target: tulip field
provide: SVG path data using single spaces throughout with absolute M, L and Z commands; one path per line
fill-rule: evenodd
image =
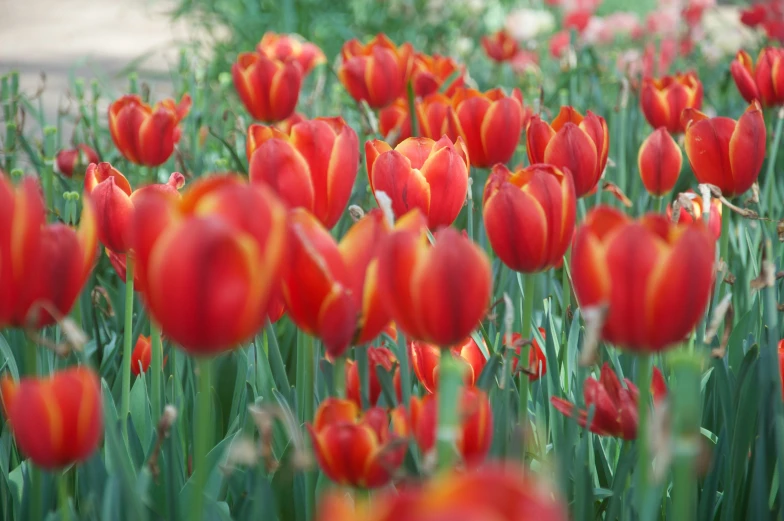
M 784 157 L 780 156 L 784 110 L 784 1 L 718 6 L 713 0 L 553 0 L 526 2 L 507 0 L 271 1 L 181 0 L 173 14 L 204 30 L 206 41 L 184 46 L 162 90 L 132 71 L 121 87 L 84 77 L 72 81 L 69 108 L 50 115 L 13 72 L 0 76 L 0 521 L 616 521 L 720 521 L 784 519 Z

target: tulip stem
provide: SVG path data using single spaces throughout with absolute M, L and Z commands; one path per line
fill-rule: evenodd
M 124 314 L 124 326 L 122 372 L 121 409 L 121 418 L 123 439 L 128 445 L 128 428 L 127 423 L 130 412 L 131 365 L 133 345 L 133 316 L 134 294 L 134 260 L 132 255 L 126 254 L 126 261 L 125 303 Z
M 521 455 L 524 462 L 526 453 L 525 438 L 528 428 L 529 379 L 526 371 L 528 363 L 529 357 L 530 344 L 526 344 L 521 349 L 520 358 L 518 362 L 518 383 L 520 396 L 518 406 L 519 425 L 522 430 L 523 438 L 523 444 Z M 522 290 L 523 308 L 521 335 L 524 341 L 528 341 L 531 337 L 534 295 L 536 278 L 534 274 L 518 273 L 518 282 Z
M 461 370 L 462 368 L 452 355 L 449 347 L 441 349 L 438 397 L 438 419 L 436 436 L 437 444 L 438 470 L 446 470 L 451 468 L 455 459 L 455 451 L 459 421 L 459 412 L 458 405 L 460 401 L 459 393 L 462 380 Z
M 637 362 L 638 368 L 637 383 L 639 391 L 638 400 L 637 455 L 638 459 L 636 469 L 636 490 L 635 490 L 638 515 L 642 515 L 646 510 L 645 501 L 648 488 L 651 461 L 649 452 L 648 427 L 650 392 L 652 365 L 652 360 L 649 354 L 638 355 Z
M 655 213 L 660 214 L 662 213 L 664 204 L 664 197 L 662 196 L 657 196 L 656 198 L 655 196 L 654 209 Z
M 345 355 L 340 355 L 334 359 L 333 368 L 333 376 L 335 395 L 339 398 L 346 398 L 346 392 Z
M 44 160 L 43 179 L 45 199 L 47 212 L 51 212 L 52 215 L 56 215 L 54 195 L 54 166 L 56 150 L 56 140 L 57 128 L 49 126 L 44 129 L 43 160 Z
M 29 519 L 32 521 L 41 521 L 44 519 L 43 502 L 43 473 L 42 469 L 36 466 L 32 461 L 28 459 L 27 463 L 30 475 L 30 486 L 31 486 L 28 508 Z
M 360 401 L 363 409 L 370 407 L 370 399 L 369 384 L 370 378 L 369 371 L 368 346 L 365 345 L 356 347 L 356 354 L 358 369 L 360 388 Z
M 694 463 L 697 456 L 701 436 L 700 431 L 700 362 L 698 358 L 689 359 L 684 357 L 691 355 L 677 353 L 678 359 L 674 370 L 676 377 L 673 396 L 678 396 L 678 400 L 673 400 L 675 435 L 674 445 L 675 451 L 673 492 L 673 510 L 674 518 L 686 520 L 695 519 L 696 514 L 697 482 L 694 472 Z
M 150 325 L 151 347 L 152 351 L 151 358 L 151 367 L 150 376 L 152 381 L 151 386 L 151 394 L 152 416 L 153 424 L 157 424 L 158 418 L 162 410 L 162 390 L 163 368 L 163 351 L 161 335 L 160 331 L 151 319 Z
M 200 358 L 195 361 L 198 372 L 198 393 L 197 397 L 194 436 L 195 440 L 194 451 L 194 485 L 192 500 L 192 511 L 190 519 L 196 521 L 201 521 L 203 517 L 204 490 L 207 482 L 208 473 L 207 464 L 207 454 L 209 450 L 210 440 L 209 434 L 212 430 L 210 414 L 211 404 L 211 384 L 210 380 L 211 362 L 210 358 Z
M 402 330 L 398 329 L 397 332 L 397 357 L 400 365 L 401 385 L 401 395 L 403 407 L 408 407 L 409 405 L 411 389 L 411 376 L 409 362 L 409 356 L 405 336 Z
M 35 377 L 38 376 L 38 345 L 34 338 L 28 337 L 26 344 L 25 359 L 26 374 L 31 377 Z
M 314 417 L 315 403 L 314 388 L 316 384 L 315 363 L 315 349 L 313 337 L 301 331 L 297 331 L 297 374 L 296 382 L 298 419 L 301 424 L 312 421 Z M 305 487 L 305 503 L 306 519 L 313 519 L 315 506 L 316 476 L 315 471 L 307 470 L 304 475 Z
M 63 471 L 59 473 L 57 481 L 58 489 L 58 500 L 61 513 L 60 519 L 63 521 L 70 521 L 70 511 L 68 487 L 68 480 L 67 471 Z
M 418 137 L 418 124 L 416 112 L 415 107 L 415 94 L 413 84 L 410 80 L 407 87 L 408 110 L 409 110 L 411 129 L 411 137 Z

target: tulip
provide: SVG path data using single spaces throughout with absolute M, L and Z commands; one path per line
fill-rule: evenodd
M 438 140 L 445 135 L 455 143 L 458 137 L 452 121 L 449 115 L 451 108 L 451 99 L 439 93 L 429 95 L 415 103 L 415 107 L 419 134 L 433 140 Z M 381 133 L 391 146 L 395 146 L 411 136 L 411 121 L 409 115 L 408 100 L 401 98 L 379 112 L 379 129 Z
M 750 104 L 756 99 L 764 106 L 776 106 L 784 104 L 784 70 L 782 70 L 782 59 L 784 59 L 784 51 L 779 48 L 768 47 L 761 50 L 757 60 L 756 69 L 750 55 L 742 50 L 737 53 L 736 58 L 731 64 L 730 70 L 736 85 L 742 97 Z
M 685 110 L 683 116 L 686 123 L 685 144 L 686 154 L 696 178 L 701 183 L 709 183 L 717 186 L 725 197 L 732 197 L 746 192 L 756 181 L 765 158 L 766 150 L 766 128 L 760 105 L 755 100 L 737 121 L 724 117 L 710 118 L 697 110 Z
M 636 440 L 638 423 L 638 400 L 639 390 L 630 380 L 624 379 L 626 387 L 622 387 L 617 375 L 606 362 L 601 369 L 600 379 L 590 378 L 585 380 L 583 390 L 586 410 L 578 410 L 576 405 L 562 398 L 556 397 L 551 397 L 551 402 L 555 409 L 569 417 L 574 417 L 577 412 L 577 420 L 581 427 L 586 427 L 588 420 L 588 409 L 594 408 L 592 421 L 588 429 L 597 435 L 618 437 L 627 440 Z M 651 385 L 651 394 L 656 402 L 664 398 L 668 392 L 662 375 L 658 368 L 654 367 Z
M 397 360 L 396 356 L 388 349 L 381 347 L 372 347 L 367 350 L 369 373 L 368 377 L 369 383 L 369 397 L 370 405 L 373 406 L 377 404 L 382 390 L 377 373 L 379 367 L 388 372 L 392 372 L 394 366 L 394 374 L 392 378 L 398 400 L 400 399 L 401 393 L 400 369 L 396 366 Z M 346 388 L 347 398 L 352 401 L 358 406 L 361 407 L 360 377 L 359 372 L 358 363 L 354 361 L 346 361 Z
M 454 228 L 444 228 L 435 232 L 435 245 L 431 246 L 426 231 L 425 218 L 421 212 L 414 210 L 399 220 L 393 233 L 385 240 L 378 257 L 378 289 L 385 307 L 398 327 L 406 333 L 411 340 L 419 340 L 438 345 L 445 349 L 467 338 L 484 316 L 489 304 L 492 286 L 490 263 L 483 250 Z
M 547 362 L 545 354 L 534 337 L 529 348 L 528 359 L 528 367 L 523 369 L 528 376 L 530 383 L 535 381 L 547 373 Z M 522 343 L 524 340 L 518 332 L 511 335 L 511 345 L 507 346 L 513 348 L 517 356 L 512 359 L 512 371 L 516 373 L 523 347 Z M 542 327 L 538 329 L 544 339 L 546 333 Z
M 522 94 L 518 89 L 514 89 L 511 96 L 506 96 L 500 87 L 483 93 L 472 89 L 463 88 L 457 90 L 452 99 L 452 110 L 449 114 L 452 126 L 456 129 L 456 133 L 465 141 L 472 167 L 487 168 L 495 164 L 508 162 L 514 154 L 523 129 L 531 115 L 530 109 L 523 106 Z
M 173 153 L 174 145 L 178 143 L 181 135 L 179 124 L 187 115 L 191 107 L 191 97 L 186 94 L 177 105 L 172 99 L 163 100 L 152 107 L 142 101 L 138 95 L 126 95 L 115 101 L 109 106 L 109 129 L 115 145 L 122 155 L 132 163 L 149 167 L 156 167 L 166 162 Z
M 411 78 L 415 95 L 419 97 L 423 97 L 443 91 L 446 96 L 452 96 L 458 88 L 463 87 L 465 80 L 465 66 L 460 66 L 451 58 L 435 54 L 431 56 L 423 53 L 416 53 L 413 63 Z M 444 83 L 451 79 L 447 85 Z
M 680 208 L 678 222 L 681 223 L 691 223 L 697 220 L 702 220 L 703 211 L 702 200 L 693 190 L 687 190 L 684 194 L 689 198 L 692 206 L 691 212 L 683 206 Z M 722 217 L 722 204 L 720 200 L 716 198 L 711 198 L 708 228 L 711 232 L 717 241 L 721 235 Z M 667 215 L 668 219 L 672 219 L 672 205 L 668 205 L 667 210 Z
M 326 57 L 319 47 L 312 43 L 306 41 L 295 35 L 278 34 L 273 32 L 267 32 L 263 36 L 256 48 L 258 53 L 264 55 L 268 58 L 284 62 L 293 60 L 299 63 L 303 76 L 307 76 L 315 66 L 327 62 Z
M 103 409 L 99 377 L 91 370 L 84 367 L 72 367 L 42 378 L 24 378 L 17 383 L 7 376 L 0 380 L 0 396 L 5 414 L 19 449 L 37 466 L 50 470 L 55 470 L 87 460 L 97 449 L 103 432 Z
M 685 131 L 681 119 L 681 115 L 684 109 L 691 108 L 699 110 L 702 106 L 703 94 L 703 86 L 698 77 L 692 71 L 685 74 L 679 73 L 673 76 L 666 76 L 657 79 L 649 78 L 644 79 L 640 95 L 641 108 L 646 119 L 653 128 L 666 127 L 670 133 L 679 133 Z
M 327 230 L 306 210 L 296 209 L 289 213 L 291 245 L 290 268 L 283 279 L 283 295 L 290 318 L 303 331 L 321 338 L 329 354 L 334 357 L 340 356 L 350 345 L 367 343 L 379 335 L 391 319 L 382 306 L 378 290 L 378 255 L 383 238 L 389 233 L 389 228 L 381 210 L 372 211 L 353 225 L 338 245 Z
M 633 221 L 618 210 L 602 206 L 589 212 L 584 223 L 577 231 L 573 242 L 571 262 L 573 286 L 580 307 L 607 306 L 607 314 L 602 329 L 603 340 L 640 352 L 659 351 L 672 344 L 682 341 L 704 315 L 714 281 L 714 237 L 701 222 L 674 225 L 662 215 L 650 214 Z
M 351 194 L 359 163 L 359 148 L 357 134 L 341 117 L 329 118 L 319 118 L 294 124 L 289 134 L 261 125 L 251 125 L 248 131 L 247 154 L 250 165 L 249 174 L 252 182 L 268 184 L 291 208 L 302 207 L 311 212 L 328 228 L 332 228 L 342 216 Z
M 298 112 L 294 112 L 291 116 L 281 121 L 277 122 L 273 124 L 274 128 L 287 135 L 290 135 L 293 127 L 295 125 L 302 122 L 308 121 L 308 119 L 302 114 Z M 246 141 L 246 150 L 248 150 L 249 145 Z M 248 154 L 248 159 L 250 159 L 250 154 Z
M 576 206 L 575 188 L 571 175 L 565 174 L 557 167 L 545 164 L 536 164 L 513 173 L 504 165 L 500 164 L 494 166 L 485 186 L 483 200 L 483 215 L 489 242 L 500 259 L 513 270 L 526 273 L 532 273 L 547 270 L 559 262 L 568 248 L 574 231 Z
M 675 141 L 665 127 L 659 127 L 645 139 L 639 150 L 638 157 L 638 166 L 642 181 L 647 191 L 654 196 L 663 196 L 673 189 L 677 181 L 682 165 L 682 152 Z
M 413 47 L 408 43 L 397 46 L 383 34 L 379 34 L 365 46 L 355 39 L 345 43 L 341 51 L 341 63 L 338 69 L 338 77 L 348 92 L 357 102 L 366 101 L 371 108 L 379 109 L 387 106 L 406 93 L 406 89 L 413 63 Z
M 89 276 L 94 264 L 97 248 L 96 220 L 94 207 L 89 199 L 84 201 L 79 228 L 75 230 L 61 223 L 45 225 L 45 210 L 40 187 L 35 179 L 26 176 L 16 188 L 0 172 L 0 289 L 0 329 L 8 326 L 41 328 L 52 324 L 69 313 Z
M 571 107 L 561 107 L 559 114 L 549 125 L 537 116 L 532 117 L 526 131 L 527 151 L 530 163 L 547 163 L 570 172 L 574 181 L 575 194 L 578 198 L 588 194 L 596 187 L 604 171 L 607 161 L 609 149 L 609 138 L 607 124 L 603 118 L 588 111 L 585 117 Z
M 236 62 L 232 66 L 232 76 L 235 89 L 246 109 L 254 119 L 270 123 L 285 120 L 293 114 L 298 100 L 302 82 L 303 72 L 299 62 L 295 60 L 282 61 L 260 53 L 240 53 Z
M 392 200 L 392 210 L 396 217 L 400 217 L 415 207 L 427 215 L 429 228 L 450 225 L 457 217 L 465 201 L 468 189 L 469 159 L 463 140 L 459 138 L 455 144 L 445 136 L 437 141 L 426 138 L 409 138 L 393 148 L 381 140 L 368 141 L 365 145 L 367 171 L 371 190 L 375 194 L 381 190 Z
M 66 177 L 72 178 L 74 171 L 83 171 L 89 163 L 98 163 L 100 160 L 96 151 L 92 148 L 85 144 L 78 144 L 75 148 L 69 149 L 64 149 L 58 152 L 55 159 L 58 171 Z
M 138 338 L 132 354 L 131 363 L 131 371 L 134 376 L 138 376 L 142 373 L 146 372 L 151 362 L 151 337 L 140 335 Z
M 134 201 L 131 244 L 135 253 L 136 274 L 146 289 L 145 300 L 151 317 L 167 337 L 194 355 L 212 355 L 231 348 L 251 337 L 265 321 L 273 294 L 278 291 L 287 250 L 286 212 L 283 205 L 267 187 L 245 184 L 238 175 L 207 176 L 191 184 L 180 199 L 168 191 L 147 190 Z
M 502 29 L 491 35 L 481 37 L 481 44 L 485 52 L 490 59 L 499 63 L 511 60 L 517 54 L 519 47 L 516 41 L 507 31 Z
M 428 393 L 434 393 L 438 388 L 439 367 L 441 351 L 439 347 L 423 342 L 414 341 L 408 344 L 408 352 L 412 367 L 417 378 Z M 486 363 L 486 359 L 481 349 L 473 339 L 469 337 L 459 344 L 450 348 L 453 358 L 461 362 L 465 385 L 469 387 L 475 385 Z
M 122 282 L 125 283 L 126 281 L 127 265 L 126 267 L 127 258 L 126 254 L 117 253 L 106 247 L 104 250 L 113 268 Z M 143 281 L 138 277 L 138 273 L 134 269 L 134 291 L 141 293 L 145 292 L 144 291 Z
M 411 120 L 409 114 L 408 100 L 404 98 L 399 98 L 392 104 L 380 110 L 378 117 L 378 122 L 379 132 L 390 145 L 394 147 L 411 136 Z M 419 121 L 419 108 L 418 103 L 416 105 L 417 121 Z
M 359 407 L 353 401 L 328 398 L 319 405 L 313 424 L 306 425 L 312 440 L 315 457 L 320 469 L 332 480 L 338 484 L 370 489 L 380 487 L 389 482 L 393 474 L 402 463 L 405 455 L 406 445 L 401 438 L 402 433 L 395 429 L 395 424 L 391 430 L 388 415 L 382 408 L 374 407 L 362 413 Z

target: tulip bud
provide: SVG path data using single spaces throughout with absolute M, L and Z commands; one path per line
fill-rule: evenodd
M 665 127 L 660 127 L 647 137 L 640 147 L 638 158 L 638 166 L 642 181 L 647 191 L 655 196 L 663 196 L 673 189 L 677 181 L 682 165 L 682 153 L 677 144 Z
M 782 61 L 784 57 L 784 51 L 779 48 L 768 47 L 761 50 L 755 67 L 750 55 L 742 50 L 737 53 L 736 58 L 730 65 L 730 70 L 736 85 L 742 97 L 749 103 L 758 100 L 764 107 L 784 105 L 784 69 L 782 69 Z
M 84 170 L 89 163 L 98 163 L 100 160 L 96 151 L 85 144 L 79 144 L 74 148 L 61 150 L 56 156 L 55 161 L 59 172 L 68 178 L 72 178 L 75 171 L 80 172 Z

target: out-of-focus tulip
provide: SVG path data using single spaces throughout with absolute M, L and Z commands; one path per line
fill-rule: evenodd
M 251 53 L 239 53 L 236 63 L 232 64 L 232 76 L 235 89 L 239 97 L 246 109 L 254 119 L 270 123 L 281 121 L 286 119 L 294 113 L 299 96 L 303 77 L 303 71 L 298 61 L 294 60 L 282 61 L 257 52 Z
M 321 338 L 330 356 L 340 356 L 350 345 L 367 343 L 380 334 L 389 321 L 389 314 L 383 309 L 377 287 L 378 256 L 381 243 L 390 230 L 381 210 L 373 210 L 353 225 L 339 245 L 313 215 L 302 209 L 294 209 L 289 214 L 291 253 L 289 269 L 283 279 L 283 293 L 290 318 L 303 331 Z
M 766 128 L 760 104 L 754 101 L 737 121 L 724 117 L 710 118 L 697 110 L 686 110 L 683 115 L 686 129 L 685 138 L 685 151 L 695 176 L 700 183 L 708 183 L 718 186 L 724 196 L 729 198 L 746 192 L 757 179 L 766 155 Z
M 288 135 L 274 128 L 261 125 L 251 125 L 248 131 L 247 153 L 250 166 L 249 175 L 252 182 L 268 184 L 291 208 L 302 207 L 311 212 L 328 228 L 332 228 L 342 216 L 351 194 L 359 164 L 359 145 L 356 133 L 341 117 L 329 118 L 319 118 L 294 124 Z
M 638 157 L 638 166 L 642 181 L 647 191 L 654 196 L 662 196 L 670 192 L 675 187 L 682 165 L 682 151 L 665 127 L 659 127 L 645 139 L 639 150 Z
M 371 108 L 383 108 L 405 94 L 413 63 L 413 47 L 408 42 L 398 47 L 385 34 L 379 34 L 368 43 L 364 45 L 355 39 L 346 42 L 341 51 L 342 61 L 338 70 L 338 77 L 350 95 L 357 101 L 366 101 Z
M 46 469 L 55 470 L 87 459 L 96 451 L 103 432 L 103 409 L 99 378 L 93 371 L 84 367 L 75 367 L 56 372 L 45 378 L 25 378 L 15 383 L 8 375 L 0 381 L 0 395 L 4 411 L 21 452 L 37 465 Z
M 603 206 L 589 212 L 583 225 L 577 230 L 572 249 L 572 275 L 574 291 L 581 308 L 607 305 L 607 313 L 601 336 L 607 341 L 634 351 L 644 352 L 659 351 L 684 339 L 704 315 L 714 281 L 714 237 L 701 222 L 673 225 L 664 215 L 650 214 L 633 221 L 618 210 Z
M 392 104 L 380 110 L 378 117 L 378 123 L 379 131 L 385 140 L 392 146 L 396 146 L 403 141 L 411 136 L 411 121 L 409 113 L 408 100 L 404 98 L 399 98 Z M 419 121 L 419 107 L 417 103 L 416 109 L 417 115 L 417 121 Z
M 604 171 L 607 161 L 609 149 L 609 136 L 606 121 L 600 116 L 588 111 L 585 117 L 571 107 L 561 107 L 558 116 L 549 124 L 541 120 L 539 116 L 532 117 L 526 132 L 528 158 L 531 164 L 542 163 L 550 164 L 562 169 L 568 169 L 574 181 L 575 194 L 578 198 L 588 194 L 596 187 Z
M 256 48 L 257 52 L 269 58 L 284 62 L 293 60 L 299 63 L 303 76 L 307 76 L 315 66 L 327 62 L 326 57 L 319 47 L 312 43 L 306 41 L 297 35 L 289 34 L 279 34 L 272 32 L 266 32 Z
M 653 78 L 644 78 L 640 96 L 641 108 L 646 119 L 653 128 L 666 127 L 670 133 L 679 133 L 684 131 L 681 118 L 682 113 L 686 108 L 700 109 L 703 101 L 703 87 L 701 82 L 694 72 L 689 72 L 684 74 L 678 73 L 673 76 L 665 76 L 657 79 Z
M 435 93 L 415 102 L 418 130 L 420 135 L 434 140 L 438 140 L 445 135 L 453 142 L 457 141 L 458 137 L 449 114 L 451 110 L 451 99 L 440 93 Z M 379 129 L 383 137 L 390 145 L 395 146 L 411 136 L 411 121 L 409 115 L 408 101 L 402 97 L 393 104 L 379 111 Z
M 211 355 L 234 347 L 254 335 L 266 318 L 272 297 L 278 291 L 287 251 L 286 211 L 283 205 L 267 187 L 245 183 L 238 175 L 215 175 L 201 178 L 190 185 L 180 199 L 167 191 L 146 190 L 134 202 L 131 244 L 136 256 L 136 276 L 140 277 L 145 288 L 145 301 L 152 317 L 166 336 L 192 354 Z
M 469 159 L 463 140 L 459 138 L 455 144 L 445 136 L 437 141 L 422 137 L 407 139 L 394 148 L 381 140 L 368 141 L 365 145 L 367 171 L 370 187 L 374 195 L 381 190 L 392 200 L 392 210 L 397 218 L 417 207 L 427 216 L 429 228 L 448 226 L 456 219 L 464 203 L 468 191 Z
M 457 88 L 463 87 L 465 80 L 465 66 L 459 65 L 451 58 L 437 54 L 429 55 L 422 53 L 416 53 L 413 63 L 411 78 L 415 95 L 422 97 L 442 91 L 446 96 L 452 96 Z M 443 84 L 450 79 L 448 86 Z
M 91 163 L 98 163 L 100 160 L 96 151 L 92 148 L 85 144 L 79 144 L 74 148 L 68 149 L 64 149 L 58 152 L 55 159 L 58 171 L 65 176 L 69 178 L 73 177 L 74 172 L 82 172 Z
M 408 344 L 408 349 L 411 365 L 418 380 L 429 393 L 434 393 L 438 389 L 439 369 L 441 350 L 438 346 L 423 342 L 415 341 Z M 465 377 L 464 384 L 469 387 L 474 385 L 479 377 L 486 363 L 485 356 L 475 341 L 470 337 L 463 342 L 450 348 L 453 358 L 459 361 L 463 367 L 462 371 Z
M 130 228 L 135 199 L 142 193 L 149 191 L 163 191 L 176 195 L 185 182 L 184 176 L 179 172 L 172 173 L 167 183 L 149 185 L 133 191 L 128 181 L 122 173 L 117 170 L 109 163 L 104 162 L 97 164 L 93 163 L 88 166 L 85 177 L 84 191 L 94 202 L 97 219 L 99 240 L 109 249 L 118 254 L 123 254 L 127 252 L 130 246 L 129 241 Z
M 459 343 L 469 335 L 483 318 L 489 304 L 492 283 L 489 260 L 483 251 L 469 239 L 453 228 L 443 228 L 435 232 L 435 245 L 429 245 L 425 217 L 419 210 L 413 210 L 398 221 L 395 230 L 385 241 L 378 256 L 378 289 L 385 307 L 398 327 L 406 333 L 411 340 L 420 340 L 447 348 Z
M 484 93 L 471 89 L 463 88 L 458 90 L 452 98 L 452 110 L 449 114 L 451 123 L 457 134 L 465 141 L 471 165 L 480 168 L 488 168 L 497 163 L 506 163 L 512 158 L 523 130 L 531 116 L 531 108 L 524 107 L 522 95 L 519 89 L 514 89 L 511 96 L 506 96 L 501 88 L 492 89 Z
M 374 407 L 362 413 L 359 407 L 353 401 L 328 398 L 319 405 L 312 425 L 307 425 L 312 441 L 316 459 L 321 470 L 332 480 L 338 484 L 371 489 L 380 487 L 389 482 L 393 474 L 402 463 L 407 446 L 401 436 L 406 433 L 397 431 L 394 422 L 390 430 L 390 422 L 387 414 L 382 408 Z
M 127 264 L 126 266 L 127 259 L 125 254 L 116 253 L 108 248 L 105 248 L 104 250 L 113 268 L 122 282 L 126 283 Z M 145 291 L 141 280 L 134 269 L 134 291 L 141 293 Z
M 639 390 L 630 380 L 624 379 L 626 387 L 622 386 L 617 376 L 609 364 L 605 363 L 601 370 L 600 379 L 590 378 L 585 380 L 583 389 L 585 404 L 587 409 L 594 407 L 593 419 L 588 429 L 597 435 L 618 437 L 627 440 L 636 440 L 638 423 L 638 402 Z M 582 427 L 586 427 L 588 419 L 588 410 L 577 410 L 576 405 L 562 398 L 556 397 L 551 397 L 551 402 L 558 411 L 569 417 L 574 417 L 577 411 L 577 421 Z M 658 368 L 654 367 L 651 385 L 651 392 L 655 403 L 665 397 L 667 392 L 663 377 Z
M 397 362 L 396 356 L 388 349 L 381 347 L 370 347 L 367 352 L 369 365 L 369 400 L 371 406 L 375 406 L 381 394 L 382 390 L 377 374 L 377 366 L 390 373 Z M 361 391 L 359 370 L 357 362 L 350 360 L 346 362 L 346 388 L 347 398 L 355 403 L 356 405 L 361 407 Z M 393 377 L 393 383 L 398 400 L 400 399 L 401 393 L 400 369 L 396 366 Z
M 26 177 L 16 187 L 0 172 L 0 289 L 0 329 L 8 326 L 41 328 L 52 324 L 61 317 L 68 314 L 87 280 L 94 264 L 97 250 L 96 216 L 92 202 L 88 199 L 84 200 L 79 229 L 75 230 L 61 223 L 45 225 L 45 211 L 40 187 L 34 178 Z
M 126 95 L 115 101 L 109 106 L 109 129 L 115 145 L 122 155 L 132 163 L 149 167 L 159 166 L 167 161 L 172 154 L 175 146 L 179 141 L 181 134 L 180 121 L 187 116 L 192 104 L 190 96 L 186 94 L 177 105 L 172 99 L 163 100 L 152 107 L 144 102 L 138 95 Z
M 138 376 L 142 373 L 146 372 L 151 363 L 152 351 L 151 337 L 140 335 L 138 338 L 132 353 L 131 362 L 131 371 L 134 376 Z
M 680 210 L 678 223 L 691 223 L 697 220 L 702 220 L 703 209 L 702 198 L 696 194 L 693 190 L 687 190 L 685 193 L 690 200 L 692 207 L 691 214 L 688 209 L 682 206 Z M 711 198 L 710 211 L 708 227 L 717 241 L 720 238 L 722 222 L 722 204 L 720 200 L 716 198 Z M 667 215 L 668 219 L 672 219 L 672 205 L 668 205 L 667 210 Z
M 518 42 L 506 31 L 502 29 L 490 35 L 481 37 L 481 44 L 488 57 L 493 60 L 500 63 L 511 60 L 519 50 Z
M 539 345 L 535 338 L 532 338 L 528 354 L 528 365 L 525 371 L 528 376 L 530 382 L 536 381 L 547 373 L 547 362 L 545 353 Z M 523 348 L 522 343 L 525 339 L 518 333 L 513 333 L 511 337 L 511 345 L 507 347 L 513 348 L 517 356 L 512 359 L 512 371 L 516 373 Z M 545 337 L 546 333 L 543 328 L 537 328 L 540 334 Z
M 571 175 L 566 174 L 556 167 L 548 164 L 535 164 L 513 173 L 503 163 L 494 166 L 485 186 L 483 200 L 483 214 L 485 226 L 490 244 L 500 259 L 513 270 L 526 273 L 533 273 L 548 269 L 560 261 L 568 248 L 574 231 L 576 202 L 574 182 Z
M 738 52 L 735 60 L 731 63 L 730 70 L 736 85 L 742 97 L 750 104 L 756 99 L 764 106 L 776 106 L 784 104 L 784 69 L 781 64 L 784 59 L 784 49 L 768 47 L 760 51 L 755 68 L 751 55 L 742 50 Z
M 556 33 L 551 37 L 549 44 L 549 51 L 552 57 L 559 59 L 563 57 L 569 48 L 571 40 L 571 35 L 569 31 L 563 30 Z

